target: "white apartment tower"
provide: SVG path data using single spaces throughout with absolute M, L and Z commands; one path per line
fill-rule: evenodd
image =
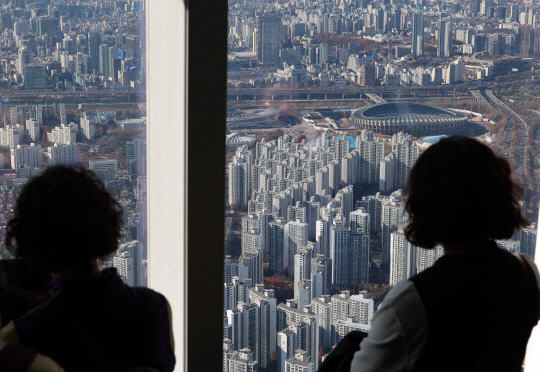
M 419 273 L 432 266 L 437 260 L 439 258 L 444 255 L 444 250 L 442 246 L 437 246 L 432 249 L 425 249 L 417 247 L 416 251 L 416 273 Z
M 391 233 L 390 265 L 390 277 L 389 282 L 391 286 L 395 286 L 398 283 L 411 277 L 416 274 L 416 247 L 409 242 L 407 240 L 402 230 L 400 230 Z
M 29 119 L 27 120 L 26 121 L 26 130 L 27 130 L 32 141 L 36 141 L 40 140 L 40 131 L 39 120 Z
M 530 256 L 531 258 L 535 259 L 535 254 L 537 238 L 537 230 L 534 224 L 533 225 L 525 228 L 521 229 L 519 233 L 520 249 L 520 253 L 526 254 Z
M 20 140 L 24 133 L 24 129 L 18 124 L 13 125 L 9 125 L 4 128 L 0 128 L 0 146 L 12 148 L 16 148 L 19 144 Z
M 384 143 L 378 138 L 374 138 L 372 131 L 363 130 L 360 135 L 356 137 L 356 150 L 359 154 L 358 175 L 358 182 L 365 184 L 375 184 L 379 182 L 380 164 L 381 161 L 384 157 Z
M 231 207 L 238 207 L 247 206 L 248 198 L 248 177 L 249 167 L 247 161 L 244 159 L 235 157 L 232 162 L 228 166 L 228 202 Z
M 143 245 L 138 241 L 132 241 L 120 245 L 119 249 L 113 258 L 113 266 L 117 269 L 118 273 L 125 283 L 131 286 L 140 286 L 146 284 L 145 275 L 143 271 L 142 258 Z
M 74 123 L 69 123 L 68 125 L 62 124 L 60 126 L 56 127 L 49 133 L 47 133 L 47 140 L 54 143 L 59 145 L 72 144 L 76 143 L 76 137 L 78 130 L 78 126 Z
M 385 263 L 389 262 L 390 258 L 390 248 L 391 244 L 390 239 L 391 238 L 390 234 L 398 229 L 401 222 L 401 189 L 392 193 L 389 199 L 383 201 L 382 206 L 381 226 L 382 228 L 382 262 Z
M 42 167 L 41 154 L 41 146 L 31 142 L 30 146 L 17 145 L 17 147 L 10 150 L 11 160 L 11 165 L 12 169 L 18 169 L 22 165 L 26 165 L 32 167 Z
M 91 118 L 82 118 L 81 116 L 80 123 L 81 131 L 86 140 L 91 139 L 94 137 L 94 128 L 95 130 L 94 120 Z
M 227 366 L 227 372 L 258 372 L 259 369 L 257 360 L 254 358 L 253 354 L 249 348 L 245 348 L 239 350 L 226 358 Z
M 55 144 L 51 147 L 48 147 L 47 154 L 48 166 L 58 165 L 75 165 L 79 163 L 78 154 L 78 144 L 62 145 Z
M 288 359 L 285 363 L 285 372 L 315 372 L 315 364 L 309 360 L 311 359 L 307 351 L 299 349 L 300 350 L 296 350 L 295 355 L 291 358 Z
M 284 264 L 286 261 L 286 266 L 284 269 L 289 268 L 289 276 L 294 277 L 294 256 L 297 252 L 298 248 L 307 246 L 308 238 L 308 224 L 303 222 L 295 221 L 290 221 L 285 225 L 284 238 Z
M 293 283 L 294 293 L 294 297 L 297 302 L 299 302 L 299 295 L 300 289 L 304 287 L 304 282 L 311 280 L 311 264 L 314 253 L 313 246 L 307 246 L 305 247 L 299 247 L 297 251 L 294 256 L 294 278 Z

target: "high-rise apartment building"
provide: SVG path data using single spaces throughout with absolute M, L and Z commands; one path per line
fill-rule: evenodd
M 18 169 L 22 165 L 33 167 L 41 167 L 42 163 L 41 154 L 42 156 L 41 146 L 34 143 L 32 143 L 28 146 L 24 145 L 17 145 L 17 147 L 10 150 L 11 160 L 11 165 L 12 169 Z
M 312 288 L 311 298 L 317 298 L 326 295 L 330 294 L 331 289 L 332 277 L 332 263 L 331 259 L 321 254 L 317 254 L 315 258 L 312 259 L 311 266 L 311 290 Z
M 375 184 L 379 182 L 380 163 L 384 156 L 384 143 L 378 138 L 374 138 L 372 132 L 365 130 L 363 130 L 360 135 L 356 137 L 356 152 L 357 150 L 359 155 L 358 174 L 358 182 L 364 184 Z
M 423 56 L 424 52 L 424 18 L 422 13 L 416 12 L 413 17 L 412 29 L 411 36 L 412 47 L 411 52 L 413 57 Z
M 381 224 L 382 230 L 382 262 L 387 264 L 390 260 L 391 238 L 391 233 L 397 231 L 398 228 L 401 222 L 401 190 L 392 193 L 390 197 L 382 202 L 382 208 Z
M 55 144 L 51 147 L 48 147 L 47 154 L 47 160 L 49 166 L 56 165 L 74 165 L 78 164 L 79 160 L 78 145 L 74 144 L 62 145 Z
M 288 256 L 285 252 L 285 228 L 286 224 L 284 219 L 278 217 L 276 220 L 269 223 L 270 238 L 269 255 L 269 264 L 270 270 L 276 273 L 283 273 L 288 264 Z
M 74 123 L 70 123 L 67 125 L 62 124 L 52 129 L 52 131 L 47 133 L 47 140 L 56 144 L 60 145 L 75 144 L 76 142 L 76 138 L 78 130 L 78 125 Z
M 40 129 L 39 120 L 29 119 L 27 120 L 26 121 L 26 130 L 28 133 L 32 141 L 35 141 L 40 140 Z
M 228 310 L 236 308 L 239 301 L 246 303 L 250 303 L 249 290 L 253 284 L 251 279 L 241 279 L 236 276 L 232 278 L 232 281 L 224 281 L 224 310 Z
M 413 142 L 411 134 L 406 134 L 402 132 L 392 135 L 392 152 L 396 154 L 396 158 L 393 179 L 394 183 L 393 187 L 389 190 L 403 187 L 406 185 L 409 173 L 419 156 L 419 149 L 417 142 Z
M 411 277 L 416 274 L 416 247 L 407 240 L 402 230 L 398 230 L 390 234 L 390 277 L 389 282 L 391 286 L 394 286 L 398 283 Z
M 284 238 L 284 261 L 287 265 L 284 269 L 288 268 L 289 272 L 289 276 L 294 277 L 294 256 L 297 252 L 299 248 L 307 246 L 308 238 L 308 224 L 303 222 L 297 221 L 290 221 L 285 225 Z
M 5 147 L 14 148 L 18 146 L 20 142 L 20 140 L 24 134 L 24 128 L 18 124 L 13 125 L 8 125 L 4 128 L 0 128 L 0 145 Z
M 113 258 L 113 265 L 117 270 L 118 273 L 125 283 L 131 286 L 142 286 L 146 285 L 146 275 L 143 271 L 142 258 L 142 254 L 143 248 L 141 243 L 137 241 L 133 241 L 121 244 L 117 252 Z
M 416 273 L 419 273 L 432 266 L 438 259 L 444 255 L 444 250 L 442 246 L 437 246 L 432 249 L 425 249 L 418 247 L 416 250 Z
M 247 146 L 243 146 L 238 148 L 232 162 L 228 166 L 228 199 L 229 205 L 236 207 L 245 207 L 248 205 L 249 191 L 251 183 L 251 177 L 252 155 Z
M 349 284 L 350 267 L 348 259 L 350 248 L 350 229 L 347 227 L 340 227 L 336 225 L 333 225 L 330 230 L 330 251 L 332 262 L 332 283 L 338 285 Z
M 442 13 L 438 23 L 438 29 L 437 52 L 437 56 L 442 57 L 451 57 L 452 39 L 452 19 L 447 20 L 443 20 Z
M 224 362 L 226 366 L 226 372 L 258 372 L 259 370 L 257 361 L 254 356 L 252 351 L 248 348 L 245 348 L 238 351 L 224 351 Z
M 81 116 L 80 123 L 81 131 L 84 137 L 88 140 L 93 138 L 95 133 L 94 132 L 95 127 L 93 118 L 82 118 Z
M 521 229 L 519 232 L 520 249 L 520 253 L 526 254 L 535 259 L 535 254 L 537 239 L 537 230 L 535 225 L 534 225 Z

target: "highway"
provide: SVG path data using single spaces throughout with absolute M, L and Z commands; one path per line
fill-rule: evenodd
M 529 144 L 529 130 L 527 123 L 522 119 L 520 115 L 515 112 L 494 95 L 491 89 L 485 89 L 485 96 L 490 100 L 497 110 L 504 112 L 509 118 L 503 143 L 506 156 L 513 160 L 513 165 L 516 166 L 522 178 L 524 186 L 533 191 L 535 186 L 529 178 L 528 173 L 529 163 L 535 159 L 531 159 L 532 151 Z
M 450 85 L 403 86 L 396 87 L 380 86 L 373 87 L 343 86 L 289 88 L 287 87 L 269 87 L 263 88 L 247 87 L 243 88 L 231 87 L 227 87 L 227 101 L 271 101 L 318 100 L 361 99 L 368 93 L 376 94 L 384 100 L 385 97 L 398 97 L 401 95 L 418 95 L 450 97 L 457 94 L 470 96 L 472 90 L 478 90 L 489 89 L 495 86 L 502 87 L 516 84 L 516 82 L 489 82 L 474 80 L 466 83 Z
M 19 91 L 11 89 L 12 90 L 0 90 L 0 102 L 5 105 L 8 104 L 23 104 L 54 103 L 52 102 L 69 104 L 92 103 L 146 103 L 146 92 L 124 91 L 58 91 L 35 90 L 31 91 Z

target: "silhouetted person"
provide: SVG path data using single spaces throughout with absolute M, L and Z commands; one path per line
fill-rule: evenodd
M 52 358 L 68 371 L 111 371 L 128 370 L 138 366 L 149 366 L 164 372 L 173 370 L 175 363 L 169 310 L 167 301 L 161 294 L 145 288 L 134 288 L 127 286 L 113 268 L 100 270 L 100 262 L 111 257 L 117 249 L 122 229 L 121 206 L 111 196 L 92 171 L 61 166 L 56 166 L 47 169 L 43 174 L 30 180 L 23 188 L 15 206 L 14 215 L 7 227 L 6 246 L 12 253 L 34 267 L 51 274 L 53 278 L 50 284 L 53 295 L 45 304 L 34 309 L 4 327 L 2 338 L 8 342 L 34 349 Z
M 407 280 L 400 282 L 389 292 L 373 319 L 371 330 L 360 344 L 360 350 L 355 353 L 351 366 L 351 372 L 434 371 L 441 372 L 485 371 L 520 372 L 529 336 L 539 317 L 539 280 L 537 268 L 529 256 L 517 256 L 497 247 L 495 239 L 511 239 L 516 229 L 527 225 L 528 221 L 522 216 L 519 201 L 522 190 L 511 180 L 511 168 L 506 160 L 494 154 L 488 147 L 473 139 L 459 136 L 452 136 L 432 145 L 421 155 L 410 173 L 405 208 L 408 219 L 405 234 L 408 240 L 416 246 L 429 250 L 440 244 L 444 249 L 444 255 L 431 267 Z

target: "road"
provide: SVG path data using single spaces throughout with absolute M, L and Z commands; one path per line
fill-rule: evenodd
M 493 105 L 496 109 L 506 114 L 509 118 L 503 143 L 505 151 L 505 155 L 511 159 L 514 166 L 516 166 L 523 180 L 523 185 L 532 191 L 535 187 L 532 180 L 528 177 L 528 170 L 531 161 L 535 161 L 530 156 L 532 152 L 529 143 L 529 130 L 527 123 L 514 111 L 505 104 L 497 97 L 493 93 L 491 89 L 486 89 L 485 92 L 486 97 Z

